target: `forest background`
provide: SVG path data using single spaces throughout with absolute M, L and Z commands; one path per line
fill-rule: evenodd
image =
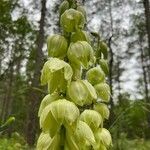
M 109 106 L 111 114 L 109 119 L 106 123 L 106 125 L 113 135 L 113 150 L 150 150 L 150 4 L 149 0 L 80 0 L 80 2 L 84 4 L 87 15 L 87 25 L 86 27 L 89 33 L 96 32 L 100 35 L 101 39 L 105 41 L 109 48 L 109 78 L 108 80 L 111 87 L 111 98 Z M 0 124 L 4 123 L 9 117 L 14 116 L 16 121 L 4 131 L 0 133 L 0 150 L 30 149 L 35 146 L 38 135 L 40 130 L 38 121 L 37 112 L 41 101 L 46 92 L 45 87 L 41 87 L 39 79 L 40 75 L 40 72 L 47 55 L 46 46 L 46 37 L 51 34 L 57 33 L 60 29 L 58 20 L 59 20 L 58 10 L 61 0 L 0 0 Z

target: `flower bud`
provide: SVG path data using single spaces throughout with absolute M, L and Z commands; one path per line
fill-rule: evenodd
M 88 124 L 90 128 L 94 131 L 99 128 L 99 127 L 102 123 L 102 121 L 103 121 L 101 116 L 97 111 L 93 110 L 85 110 L 81 113 L 80 117 L 80 121 L 81 120 Z
M 62 58 L 66 55 L 68 46 L 67 41 L 63 36 L 59 35 L 55 35 L 57 34 L 50 36 L 47 38 L 48 55 L 51 57 L 58 57 Z
M 81 31 L 83 30 L 80 31 L 79 29 L 79 31 L 72 33 L 71 40 L 71 42 L 75 42 L 74 43 L 78 41 L 85 41 L 89 43 L 90 44 L 91 43 L 90 40 L 89 36 L 86 31 Z
M 84 7 L 83 6 L 79 6 L 78 5 L 77 10 L 83 14 L 86 20 L 86 12 Z
M 64 0 L 61 4 L 59 8 L 59 14 L 62 15 L 68 8 L 69 10 L 69 2 L 66 0 Z
M 103 119 L 108 119 L 109 117 L 110 112 L 109 111 L 108 106 L 102 103 L 98 103 L 94 105 L 94 110 L 95 110 L 100 113 Z
M 89 82 L 93 85 L 103 82 L 105 79 L 105 75 L 102 69 L 98 66 L 93 68 L 92 68 L 86 73 L 86 77 Z
M 106 59 L 107 59 L 108 55 L 108 50 L 107 46 L 105 42 L 100 42 L 100 48 L 99 46 L 100 50 L 100 51 L 103 55 L 103 58 Z
M 112 142 L 111 134 L 110 133 L 107 129 L 103 128 L 100 128 L 95 134 L 96 140 L 98 143 L 102 143 L 105 147 L 107 147 L 111 146 Z
M 102 100 L 100 101 L 109 102 L 110 96 L 110 88 L 108 84 L 104 83 L 100 83 L 94 86 L 94 87 L 96 90 L 98 97 L 99 98 Z
M 82 106 L 86 104 L 91 104 L 93 100 L 94 100 L 98 97 L 97 96 L 96 92 L 94 88 L 88 81 L 84 80 L 78 80 L 76 81 L 72 81 L 69 86 L 68 89 L 68 95 L 75 104 Z
M 72 81 L 69 86 L 68 89 L 68 94 L 72 101 L 76 104 L 82 106 L 86 103 L 86 101 L 88 98 L 88 94 L 87 90 L 83 84 L 80 80 L 76 80 L 78 81 Z
M 100 59 L 99 63 L 101 68 L 102 68 L 103 72 L 104 70 L 105 75 L 108 75 L 109 73 L 108 61 L 104 59 Z
M 86 144 L 90 145 L 94 145 L 96 141 L 95 142 L 95 138 L 93 132 L 89 126 L 88 124 L 83 121 L 79 120 L 77 126 L 76 132 L 74 134 L 76 138 L 75 138 L 78 142 L 79 145 L 83 144 L 87 145 Z M 84 148 L 87 146 L 82 147 Z
M 71 43 L 68 50 L 67 54 L 68 58 L 71 63 L 74 63 L 80 66 L 80 65 L 86 68 L 92 63 L 94 62 L 94 56 L 92 47 L 87 42 L 83 41 L 79 41 L 75 43 Z
M 85 23 L 85 19 L 82 13 L 74 9 L 68 9 L 70 10 L 66 10 L 61 16 L 61 18 L 60 23 L 63 28 L 66 32 L 74 32 L 79 29 L 83 29 Z

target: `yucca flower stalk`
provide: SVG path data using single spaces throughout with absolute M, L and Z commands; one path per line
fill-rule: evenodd
M 60 16 L 60 24 L 62 28 L 62 33 L 48 36 L 47 43 L 48 54 L 49 58 L 45 63 L 41 72 L 41 85 L 48 85 L 48 94 L 43 99 L 40 106 L 38 115 L 40 119 L 40 127 L 42 131 L 37 143 L 37 150 L 107 150 L 111 146 L 112 142 L 111 136 L 108 130 L 103 127 L 104 120 L 109 118 L 109 110 L 106 104 L 109 102 L 110 94 L 110 89 L 108 83 L 107 85 L 106 77 L 108 73 L 107 54 L 107 46 L 103 41 L 98 41 L 97 47 L 91 45 L 90 35 L 84 30 L 86 19 L 86 12 L 84 8 L 74 0 L 64 0 L 60 6 L 59 10 Z M 86 75 L 83 76 L 83 69 L 86 70 Z

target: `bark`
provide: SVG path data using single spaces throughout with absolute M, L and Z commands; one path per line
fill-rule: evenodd
M 149 0 L 143 0 L 143 3 L 145 11 L 145 15 L 146 27 L 148 39 L 148 47 L 149 61 L 150 59 L 150 4 Z
M 3 105 L 1 113 L 1 120 L 4 121 L 7 119 L 10 114 L 11 110 L 11 104 L 13 99 L 12 98 L 12 92 L 13 78 L 13 71 L 14 73 L 13 64 L 10 68 L 8 78 L 8 83 L 6 85 L 7 89 L 6 87 L 6 93 L 3 100 L 3 104 L 1 105 Z
M 150 104 L 149 106 L 150 102 L 149 96 L 148 85 L 148 79 L 146 69 L 145 57 L 143 48 L 142 41 L 143 38 L 141 36 L 139 37 L 139 41 L 141 56 L 141 65 L 143 73 L 144 88 L 145 98 L 145 102 L 147 103 L 146 108 L 147 106 L 147 110 L 150 110 Z M 150 112 L 147 112 L 147 118 L 148 126 L 148 130 L 150 130 Z M 149 134 L 147 134 L 146 137 L 149 138 L 150 138 Z
M 121 91 L 120 78 L 121 74 L 120 65 L 121 61 L 120 63 L 120 58 L 118 56 L 117 69 L 117 76 L 118 90 L 118 99 L 120 104 L 121 102 Z
M 40 88 L 40 72 L 42 68 L 43 64 L 43 52 L 42 50 L 44 42 L 44 27 L 45 23 L 46 5 L 46 0 L 41 0 L 41 18 L 39 24 L 39 34 L 37 36 L 37 43 L 35 62 L 34 73 L 31 85 L 31 89 L 29 90 L 28 99 L 28 105 L 29 111 L 28 109 L 27 127 L 26 136 L 28 144 L 31 145 L 33 145 L 35 142 L 36 134 L 38 127 L 37 111 L 39 107 L 39 105 L 41 98 L 41 93 L 35 90 L 33 90 L 34 87 L 39 88 Z
M 112 11 L 111 0 L 109 0 L 109 13 L 108 11 L 110 18 L 110 33 L 111 35 L 108 41 L 109 52 L 110 56 L 109 65 L 109 79 L 110 91 L 111 95 L 110 102 L 110 114 L 109 125 L 111 125 L 114 120 L 115 117 L 113 116 L 115 116 L 113 110 L 114 106 L 113 97 L 113 67 L 114 59 L 114 55 L 112 47 L 113 30 L 113 22 Z
M 140 43 L 139 42 L 140 46 L 141 60 L 141 64 L 143 73 L 143 77 L 145 92 L 145 96 L 146 102 L 149 102 L 148 95 L 148 83 L 147 78 L 146 67 L 144 58 L 145 56 L 144 55 L 144 51 L 142 47 L 143 47 L 142 44 L 141 40 L 139 41 Z

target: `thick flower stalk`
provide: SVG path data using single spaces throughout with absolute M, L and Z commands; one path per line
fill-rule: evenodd
M 110 89 L 108 83 L 107 85 L 106 77 L 109 71 L 107 61 L 107 45 L 102 41 L 98 41 L 97 46 L 93 46 L 88 33 L 84 29 L 86 21 L 86 13 L 84 8 L 74 0 L 64 0 L 60 6 L 59 10 L 60 16 L 60 24 L 62 28 L 62 33 L 57 35 L 58 34 L 50 35 L 47 39 L 48 59 L 45 63 L 41 72 L 41 85 L 48 85 L 48 94 L 43 99 L 40 106 L 38 115 L 40 119 L 40 127 L 42 131 L 37 143 L 37 150 L 92 150 L 107 150 L 111 146 L 112 142 L 111 136 L 108 130 L 103 127 L 104 120 L 109 118 L 109 110 L 106 104 L 109 102 L 110 96 Z

